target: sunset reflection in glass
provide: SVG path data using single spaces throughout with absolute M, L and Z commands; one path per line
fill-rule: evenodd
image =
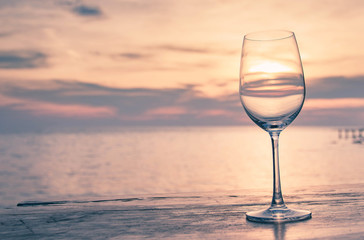
M 279 135 L 298 115 L 303 105 L 305 97 L 305 84 L 301 60 L 294 33 L 289 31 L 267 31 L 265 32 L 258 32 L 245 35 L 242 50 L 239 93 L 242 104 L 249 117 L 260 127 L 269 133 L 272 142 L 273 158 L 273 194 L 271 206 L 265 210 L 250 212 L 246 214 L 248 220 L 259 222 L 286 222 L 303 220 L 311 217 L 311 211 L 288 209 L 283 200 L 281 189 L 279 165 L 278 144 Z

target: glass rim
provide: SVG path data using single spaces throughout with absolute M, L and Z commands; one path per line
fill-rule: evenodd
M 259 41 L 272 41 L 285 39 L 294 36 L 294 32 L 287 30 L 267 30 L 265 31 L 258 31 L 249 33 L 244 36 L 244 40 Z

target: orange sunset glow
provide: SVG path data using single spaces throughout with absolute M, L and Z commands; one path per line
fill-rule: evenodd
M 6 132 L 17 128 L 22 119 L 36 127 L 55 127 L 59 122 L 55 119 L 62 117 L 64 126 L 75 126 L 84 124 L 79 119 L 98 119 L 94 124 L 118 126 L 138 124 L 145 125 L 240 125 L 249 123 L 238 98 L 239 67 L 241 47 L 244 34 L 254 31 L 274 29 L 286 29 L 295 32 L 302 59 L 307 87 L 307 96 L 305 106 L 294 124 L 305 125 L 359 125 L 363 123 L 364 99 L 364 69 L 362 65 L 364 58 L 364 35 L 361 30 L 364 19 L 364 2 L 359 0 L 337 1 L 310 0 L 306 1 L 265 0 L 261 1 L 222 0 L 184 1 L 154 0 L 107 0 L 102 2 L 94 0 L 75 1 L 71 0 L 41 1 L 31 0 L 18 0 L 0 2 L 0 19 L 2 27 L 0 31 L 0 130 Z M 264 63 L 261 67 L 266 71 L 274 72 L 286 67 Z M 321 113 L 327 110 L 326 119 Z

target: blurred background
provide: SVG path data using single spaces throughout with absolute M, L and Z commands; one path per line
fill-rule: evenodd
M 47 1 L 35 0 L 14 0 L 0 2 L 0 133 L 42 131 L 51 129 L 108 127 L 138 125 L 240 125 L 250 123 L 239 102 L 238 85 L 240 54 L 243 36 L 248 32 L 273 29 L 287 29 L 295 32 L 304 66 L 308 96 L 301 114 L 294 124 L 301 125 L 362 125 L 364 118 L 364 69 L 361 65 L 364 61 L 364 35 L 362 30 L 364 2 L 359 0 L 339 1 L 312 0 L 302 1 L 268 0 L 256 1 L 234 0 L 171 1 L 167 0 L 107 0 L 103 1 L 89 0 L 80 1 L 62 0 Z
M 66 199 L 179 192 L 202 192 L 247 189 L 263 189 L 269 196 L 271 192 L 272 172 L 270 138 L 249 119 L 240 103 L 238 91 L 240 54 L 244 34 L 254 31 L 274 29 L 286 29 L 295 32 L 303 63 L 307 88 L 307 97 L 301 113 L 289 128 L 281 134 L 281 164 L 283 192 L 288 188 L 304 189 L 314 185 L 363 183 L 363 144 L 362 131 L 364 116 L 364 32 L 364 0 L 259 0 L 183 0 L 74 0 L 13 0 L 0 3 L 0 206 L 13 206 L 24 200 Z

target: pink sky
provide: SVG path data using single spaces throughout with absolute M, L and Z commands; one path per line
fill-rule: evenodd
M 106 123 L 122 121 L 150 124 L 243 124 L 248 122 L 237 96 L 241 45 L 244 34 L 253 31 L 272 29 L 287 29 L 295 32 L 302 57 L 308 92 L 305 106 L 297 120 L 298 124 L 323 124 L 322 110 L 331 110 L 326 117 L 331 120 L 334 115 L 339 120 L 334 123 L 346 125 L 345 118 L 351 118 L 350 124 L 361 124 L 364 120 L 362 112 L 364 95 L 357 91 L 364 86 L 364 69 L 362 65 L 364 58 L 364 35 L 360 30 L 364 21 L 364 2 L 359 0 L 337 1 L 310 0 L 304 1 L 265 0 L 261 1 L 222 0 L 184 1 L 154 0 L 149 1 L 131 0 L 80 1 L 64 0 L 53 1 L 17 0 L 0 2 L 0 20 L 3 26 L 0 33 L 0 110 L 8 116 L 1 121 L 8 123 L 12 117 L 28 119 L 29 115 L 69 118 L 71 126 L 77 118 L 105 119 Z M 307 115 L 300 120 L 300 115 Z

